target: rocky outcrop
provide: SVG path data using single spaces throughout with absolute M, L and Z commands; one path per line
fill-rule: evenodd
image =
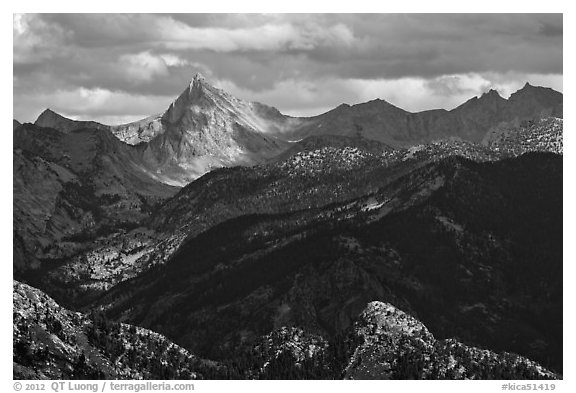
M 110 130 L 117 138 L 126 143 L 132 145 L 137 145 L 141 143 L 147 143 L 165 131 L 165 129 L 162 123 L 162 115 L 153 115 L 149 117 L 138 121 L 125 124 L 110 126 Z
M 368 304 L 366 308 L 360 315 L 352 330 L 350 338 L 357 345 L 351 345 L 351 355 L 343 372 L 346 379 L 554 379 L 559 377 L 527 358 L 508 353 L 499 353 L 468 346 L 453 339 L 445 340 L 437 340 L 420 321 L 389 304 L 375 301 Z

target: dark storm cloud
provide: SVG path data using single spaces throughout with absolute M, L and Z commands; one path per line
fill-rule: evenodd
M 465 80 L 477 80 L 477 88 L 494 83 L 504 85 L 528 75 L 562 75 L 562 15 L 516 14 L 428 14 L 368 14 L 286 14 L 190 14 L 162 15 L 144 14 L 43 14 L 14 16 L 14 87 L 15 115 L 29 121 L 40 109 L 27 104 L 34 94 L 57 101 L 56 96 L 68 97 L 76 91 L 95 90 L 112 92 L 122 97 L 150 97 L 149 101 L 162 102 L 168 97 L 177 95 L 195 72 L 199 71 L 246 94 L 248 99 L 269 97 L 284 110 L 295 111 L 302 109 L 291 97 L 298 96 L 306 102 L 320 87 L 340 92 L 349 91 L 348 81 L 387 81 L 386 86 L 398 86 L 392 82 L 412 78 L 422 79 L 433 92 L 440 92 L 452 89 L 476 90 L 454 85 Z M 88 95 L 96 103 L 77 110 L 79 116 L 106 115 L 107 105 Z M 306 87 L 306 96 L 286 90 L 282 96 L 279 86 Z M 449 78 L 445 75 L 492 75 L 492 80 L 463 77 Z M 319 92 L 315 101 L 319 109 L 329 106 L 333 101 L 321 101 Z M 139 116 L 138 107 L 126 107 L 126 116 Z M 350 94 L 341 101 L 364 98 L 362 94 Z M 430 96 L 429 106 L 434 107 L 439 98 Z M 108 112 L 109 116 L 117 116 L 118 106 Z M 368 92 L 380 93 L 363 85 Z

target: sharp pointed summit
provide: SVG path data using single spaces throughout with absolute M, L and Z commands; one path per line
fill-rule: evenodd
M 46 108 L 38 117 L 35 122 L 35 124 L 39 126 L 43 126 L 43 123 L 45 123 L 55 118 L 65 118 L 65 117 L 55 112 L 49 108 Z
M 204 87 L 212 87 L 206 80 L 204 76 L 200 73 L 196 73 L 190 83 L 189 90 L 190 90 L 190 94 L 195 91 L 202 91 Z
M 202 106 L 202 98 L 205 98 L 205 94 L 206 86 L 203 78 L 199 77 L 199 74 L 196 74 L 188 86 L 177 98 L 174 102 L 172 102 L 162 117 L 163 121 L 169 124 L 175 124 L 182 120 L 183 117 L 186 112 L 191 109 L 192 105 Z

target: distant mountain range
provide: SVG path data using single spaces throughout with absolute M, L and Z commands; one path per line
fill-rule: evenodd
M 563 128 L 561 92 L 527 85 L 506 100 L 493 90 L 454 109 L 410 113 L 381 100 L 350 106 L 345 104 L 317 117 L 295 119 L 265 105 L 242 101 L 212 86 L 198 74 L 165 112 L 119 127 L 68 119 L 47 109 L 34 124 L 13 123 L 14 345 L 14 378 L 302 378 L 526 379 L 562 378 L 562 180 Z
M 551 89 L 526 85 L 506 100 L 493 90 L 471 99 L 451 111 L 442 109 L 411 113 L 380 99 L 356 105 L 343 104 L 326 113 L 311 118 L 300 118 L 283 115 L 275 108 L 258 103 L 243 101 L 209 84 L 202 75 L 197 74 L 186 88 L 163 114 L 154 115 L 136 122 L 115 126 L 109 126 L 90 121 L 73 121 L 47 109 L 36 120 L 35 125 L 67 132 L 85 128 L 108 130 L 122 141 L 132 145 L 141 145 L 141 159 L 144 165 L 152 165 L 156 170 L 155 177 L 168 184 L 182 186 L 214 168 L 262 163 L 288 149 L 294 142 L 311 136 L 334 135 L 349 137 L 360 137 L 381 142 L 393 147 L 404 147 L 454 137 L 473 142 L 480 142 L 493 127 L 518 126 L 523 121 L 549 117 L 562 117 L 563 95 Z

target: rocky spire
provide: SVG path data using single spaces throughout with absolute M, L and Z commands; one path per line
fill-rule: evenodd
M 206 79 L 204 77 L 201 73 L 196 73 L 190 83 L 190 87 L 189 88 L 190 94 L 193 94 L 193 92 L 202 90 L 203 86 L 207 85 Z
M 206 91 L 211 91 L 213 88 L 207 83 L 205 77 L 200 73 L 196 73 L 185 90 L 180 95 L 170 106 L 163 116 L 163 120 L 169 123 L 175 123 L 179 120 L 189 107 L 195 103 L 201 103 L 206 95 Z
M 193 82 L 200 82 L 205 81 L 205 77 L 199 72 L 198 72 L 194 75 L 193 80 Z

